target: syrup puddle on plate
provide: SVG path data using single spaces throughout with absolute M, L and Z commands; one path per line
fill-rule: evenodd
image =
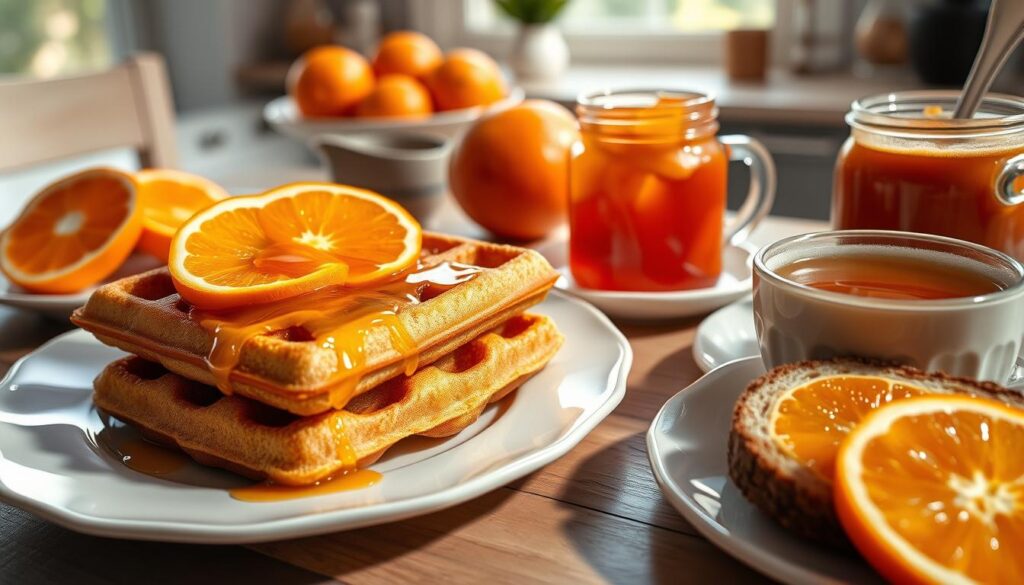
M 106 444 L 110 450 L 125 466 L 144 474 L 158 477 L 173 473 L 183 468 L 188 462 L 184 455 L 141 438 L 139 439 L 127 439 L 116 445 L 112 444 Z
M 191 473 L 199 468 L 189 456 L 175 449 L 158 444 L 146 439 L 134 428 L 108 416 L 100 415 L 104 427 L 95 435 L 95 444 L 126 467 L 136 472 L 163 480 L 224 490 L 234 499 L 245 502 L 272 502 L 311 497 L 368 488 L 379 483 L 382 477 L 380 473 L 369 469 L 355 470 L 305 486 L 287 486 L 269 482 L 247 483 L 245 479 L 225 471 L 202 467 L 201 472 L 214 472 L 214 476 L 224 476 L 229 481 L 196 481 L 196 477 Z
M 271 483 L 261 483 L 229 490 L 231 497 L 244 502 L 272 502 L 323 495 L 345 491 L 363 489 L 376 485 L 383 476 L 378 472 L 366 469 L 352 471 L 305 486 L 289 486 Z
M 93 443 L 128 468 L 140 473 L 165 480 L 187 468 L 191 460 L 183 453 L 147 440 L 135 429 L 122 423 L 118 420 L 101 413 L 100 416 L 103 426 L 93 437 Z M 87 429 L 87 434 L 91 434 Z

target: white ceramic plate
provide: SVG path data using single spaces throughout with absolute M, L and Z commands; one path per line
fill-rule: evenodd
M 337 531 L 393 521 L 446 508 L 480 495 L 533 472 L 569 451 L 621 401 L 632 358 L 629 343 L 605 317 L 588 305 L 555 293 L 533 311 L 553 317 L 567 341 L 548 366 L 507 400 L 487 409 L 481 419 L 457 435 L 446 439 L 410 438 L 398 444 L 371 468 L 384 474 L 380 482 L 371 488 L 270 503 L 247 503 L 232 499 L 225 489 L 250 483 L 232 474 L 192 464 L 162 480 L 127 469 L 95 440 L 104 427 L 90 400 L 92 380 L 105 364 L 124 354 L 101 344 L 81 329 L 62 335 L 20 361 L 0 384 L 0 498 L 76 531 L 114 537 L 205 543 L 233 543 L 266 541 Z
M 505 98 L 488 106 L 462 109 L 436 113 L 426 118 L 412 120 L 343 118 L 303 118 L 291 97 L 283 96 L 270 101 L 264 108 L 263 115 L 266 122 L 278 132 L 306 143 L 315 136 L 327 134 L 344 134 L 366 132 L 391 132 L 395 131 L 428 132 L 453 137 L 486 112 L 506 109 L 515 105 L 523 100 L 525 94 L 521 88 L 513 88 Z
M 725 363 L 742 358 L 759 356 L 760 352 L 754 324 L 752 299 L 749 295 L 716 311 L 703 320 L 698 327 L 692 349 L 694 360 L 703 372 L 707 372 Z
M 0 273 L 0 304 L 36 312 L 57 319 L 66 320 L 75 309 L 85 304 L 95 287 L 71 294 L 36 294 L 28 292 L 9 281 Z M 154 268 L 160 265 L 158 261 L 148 256 L 141 254 L 134 254 L 106 281 L 110 281 Z
M 591 303 L 610 316 L 631 319 L 677 318 L 703 314 L 734 301 L 750 291 L 752 282 L 752 258 L 757 249 L 748 243 L 737 246 L 726 246 L 723 252 L 723 272 L 714 287 L 681 291 L 659 292 L 603 291 L 576 286 L 568 267 L 561 268 L 562 277 L 556 282 L 556 287 Z
M 881 583 L 881 579 L 866 563 L 855 557 L 835 552 L 789 534 L 747 501 L 727 476 L 727 442 L 734 403 L 747 384 L 765 371 L 760 358 L 748 358 L 729 363 L 710 372 L 669 400 L 654 419 L 647 435 L 648 452 L 655 477 L 667 499 L 699 532 L 726 552 L 755 569 L 781 582 L 801 584 L 844 583 Z

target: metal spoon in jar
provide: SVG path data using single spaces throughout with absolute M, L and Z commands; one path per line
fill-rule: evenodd
M 987 21 L 986 29 L 981 46 L 973 64 L 972 69 L 956 106 L 954 118 L 972 118 L 981 104 L 982 99 L 1012 52 L 1024 38 L 1024 3 L 1020 0 L 992 0 Z

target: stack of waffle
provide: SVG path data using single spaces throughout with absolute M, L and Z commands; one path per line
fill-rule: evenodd
M 177 294 L 166 268 L 115 281 L 99 289 L 71 319 L 103 342 L 134 354 L 108 365 L 95 381 L 94 401 L 98 409 L 139 429 L 147 438 L 182 449 L 199 462 L 286 485 L 310 484 L 341 472 L 373 464 L 393 443 L 412 435 L 439 437 L 455 434 L 476 420 L 487 404 L 503 398 L 544 367 L 563 342 L 551 319 L 524 311 L 543 300 L 558 275 L 535 251 L 426 233 L 419 265 L 425 269 L 445 263 L 478 268 L 474 277 L 438 292 L 425 284 L 414 291 L 417 298 L 396 313 L 418 357 L 416 371 L 406 373 L 408 357 L 395 348 L 387 331 L 367 330 L 362 350 L 363 364 L 357 371 L 338 370 L 339 354 L 296 327 L 257 335 L 244 342 L 226 380 L 216 377 L 208 359 L 217 336 L 191 315 L 191 308 Z

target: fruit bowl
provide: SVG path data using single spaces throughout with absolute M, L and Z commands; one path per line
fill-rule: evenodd
M 274 99 L 264 107 L 263 114 L 265 121 L 278 132 L 305 142 L 315 136 L 327 134 L 341 134 L 375 132 L 429 132 L 451 137 L 455 136 L 486 112 L 506 109 L 519 103 L 524 99 L 524 91 L 517 87 L 512 89 L 505 98 L 488 106 L 475 107 L 434 113 L 428 117 L 409 119 L 359 118 L 352 117 L 338 118 L 329 117 L 317 118 L 306 118 L 300 114 L 296 105 L 290 96 L 284 96 Z

